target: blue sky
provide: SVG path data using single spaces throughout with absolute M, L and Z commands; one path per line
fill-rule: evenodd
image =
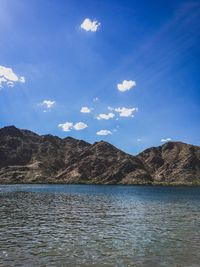
M 200 85 L 200 1 L 162 1 L 90 0 L 86 1 L 68 0 L 0 0 L 0 127 L 11 125 L 32 130 L 40 134 L 50 133 L 61 137 L 70 136 L 88 141 L 92 143 L 103 139 L 130 153 L 135 154 L 150 146 L 157 146 L 168 140 L 180 141 L 200 145 Z

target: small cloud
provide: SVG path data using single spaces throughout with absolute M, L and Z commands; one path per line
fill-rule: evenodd
M 87 107 L 82 107 L 80 111 L 82 113 L 90 113 L 91 111 L 91 109 Z
M 139 138 L 138 137 L 137 142 L 141 142 L 141 139 Z
M 25 83 L 25 77 L 23 76 L 19 78 L 19 80 L 21 83 Z
M 22 77 L 16 75 L 18 74 L 14 73 L 12 69 L 7 67 L 1 66 L 0 64 L 0 87 L 4 87 L 2 86 L 7 85 L 9 87 L 14 87 L 15 83 L 18 82 L 25 83 L 25 79 L 22 75 Z
M 82 130 L 88 127 L 88 125 L 82 122 L 79 122 L 77 123 L 72 127 L 76 130 Z
M 14 82 L 10 81 L 8 81 L 7 84 L 8 87 L 14 87 Z
M 49 109 L 53 108 L 56 102 L 57 101 L 45 100 L 40 104 L 43 106 L 48 109 Z
M 129 80 L 124 80 L 122 83 L 117 85 L 117 87 L 120 92 L 124 92 L 131 89 L 136 86 L 136 82 L 132 80 L 127 81 Z
M 105 119 L 106 120 L 111 119 L 115 117 L 115 114 L 113 113 L 110 113 L 106 114 L 100 114 L 96 117 L 98 120 Z
M 96 102 L 100 100 L 98 99 L 100 98 L 96 97 L 94 99 L 93 97 L 93 102 Z
M 67 132 L 73 130 L 71 129 L 78 130 L 82 130 L 88 127 L 87 124 L 83 123 L 84 122 L 79 122 L 75 124 L 74 124 L 71 122 L 66 122 L 62 124 L 60 124 L 57 126 L 63 130 L 63 131 Z
M 110 135 L 113 133 L 109 130 L 101 130 L 95 133 L 98 135 L 100 135 L 107 136 L 105 135 Z
M 70 131 L 73 127 L 73 123 L 69 122 L 64 122 L 66 123 L 60 124 L 57 126 L 62 129 L 62 130 L 66 132 Z
M 84 20 L 81 25 L 81 28 L 86 31 L 96 32 L 98 29 L 100 25 L 100 24 L 97 20 L 93 20 L 93 22 L 91 19 L 87 18 L 85 19 Z
M 170 138 L 165 138 L 167 139 L 164 138 L 160 140 L 162 141 L 160 142 L 167 142 L 173 140 Z
M 120 114 L 118 115 L 121 117 L 134 117 L 134 113 L 138 111 L 138 108 L 128 108 L 122 107 L 120 108 L 121 107 L 113 109 Z

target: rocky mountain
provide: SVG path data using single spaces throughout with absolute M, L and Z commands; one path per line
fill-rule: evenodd
M 200 184 L 200 147 L 186 144 L 179 142 L 168 142 L 161 146 L 147 149 L 135 157 L 118 149 L 109 143 L 102 141 L 92 144 L 69 137 L 62 139 L 58 137 L 50 135 L 38 135 L 30 131 L 19 129 L 13 126 L 0 128 L 0 183 L 75 183 L 98 184 Z

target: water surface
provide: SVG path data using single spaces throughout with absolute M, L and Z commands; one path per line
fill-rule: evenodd
M 53 185 L 0 185 L 0 266 L 81 266 L 115 266 L 160 267 L 164 266 L 195 267 L 200 267 L 200 187 L 167 187 L 133 186 Z

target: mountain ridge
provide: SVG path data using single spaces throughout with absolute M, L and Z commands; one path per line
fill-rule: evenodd
M 165 184 L 178 185 L 184 184 L 188 185 L 193 184 L 200 184 L 200 147 L 180 142 L 169 142 L 157 147 L 148 148 L 137 155 L 131 155 L 102 140 L 91 144 L 83 140 L 80 140 L 70 137 L 61 138 L 50 134 L 44 135 L 40 135 L 28 130 L 19 129 L 14 126 L 7 126 L 0 129 L 0 183 L 60 183 L 103 184 Z

